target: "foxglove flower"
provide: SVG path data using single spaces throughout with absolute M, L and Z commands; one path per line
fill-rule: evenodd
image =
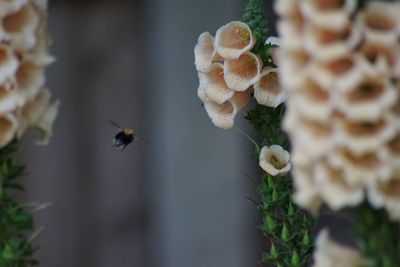
M 272 145 L 269 147 L 265 146 L 261 149 L 259 159 L 259 164 L 262 169 L 269 174 L 273 176 L 279 175 L 283 175 L 290 171 L 291 167 L 291 163 L 289 162 L 290 156 L 289 152 L 285 150 L 279 145 Z

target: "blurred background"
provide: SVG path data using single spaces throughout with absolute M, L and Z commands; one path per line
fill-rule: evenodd
M 52 0 L 50 4 L 49 23 L 53 40 L 52 51 L 58 61 L 47 70 L 47 84 L 55 99 L 60 99 L 62 103 L 51 144 L 45 148 L 28 145 L 23 151 L 20 161 L 27 164 L 29 174 L 25 179 L 27 193 L 24 197 L 26 202 L 53 202 L 53 206 L 35 214 L 37 227 L 45 226 L 44 230 L 36 240 L 39 250 L 37 255 L 42 267 L 229 267 L 255 266 L 260 258 L 260 250 L 266 242 L 255 227 L 260 221 L 255 204 L 246 197 L 256 198 L 256 187 L 259 177 L 257 162 L 250 157 L 253 150 L 250 142 L 234 131 L 224 131 L 213 126 L 202 107 L 197 95 L 198 79 L 194 64 L 193 49 L 199 34 L 205 31 L 213 33 L 226 22 L 240 19 L 244 0 L 152 0 L 62 1 Z M 135 142 L 122 152 L 110 146 L 116 131 L 108 122 L 110 118 L 125 127 L 133 127 L 139 136 L 150 141 L 148 145 Z M 245 120 L 238 117 L 238 127 L 249 133 Z M 272 15 L 272 1 L 266 2 Z

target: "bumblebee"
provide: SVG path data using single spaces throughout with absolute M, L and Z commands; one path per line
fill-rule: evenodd
M 109 120 L 110 124 L 114 126 L 115 128 L 119 130 L 119 131 L 115 136 L 113 140 L 112 147 L 116 147 L 121 149 L 121 151 L 125 149 L 126 145 L 127 146 L 134 141 L 135 137 L 135 132 L 133 129 L 129 128 L 123 128 L 113 121 Z

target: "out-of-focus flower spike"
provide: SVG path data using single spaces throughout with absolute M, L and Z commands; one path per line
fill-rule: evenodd
M 398 28 L 400 23 L 398 19 L 400 8 L 393 8 L 393 4 L 380 1 L 372 1 L 368 3 L 366 9 L 360 13 L 358 17 L 356 22 L 359 28 L 363 29 L 365 36 L 367 42 L 376 43 L 386 45 L 395 45 L 398 41 L 399 35 Z
M 22 136 L 30 126 L 38 122 L 38 121 L 48 107 L 50 98 L 50 94 L 48 90 L 42 89 L 37 94 L 34 99 L 28 102 L 22 107 L 17 111 L 17 117 L 19 122 L 19 126 L 17 132 L 17 138 L 21 138 Z
M 357 5 L 357 0 L 332 1 L 318 0 L 313 0 L 311 1 L 300 1 L 300 8 L 305 17 L 312 23 L 321 27 L 337 30 L 343 29 L 349 22 L 349 18 L 354 11 Z
M 35 96 L 39 90 L 43 85 L 45 81 L 44 73 L 44 69 L 31 63 L 26 61 L 21 63 L 17 71 L 16 76 L 16 80 L 17 84 L 16 93 L 19 98 L 20 105 L 22 105 Z
M 0 84 L 3 84 L 9 77 L 14 75 L 18 67 L 18 61 L 12 50 L 8 46 L 4 45 L 0 45 Z

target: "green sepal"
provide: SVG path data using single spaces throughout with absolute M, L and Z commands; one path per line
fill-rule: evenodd
M 292 254 L 291 259 L 291 263 L 290 261 L 291 266 L 295 267 L 299 266 L 300 263 L 300 259 L 299 255 L 295 249 L 294 248 Z
M 287 227 L 285 223 L 282 228 L 280 236 L 281 240 L 285 242 L 289 241 L 290 237 L 291 237 L 290 234 L 288 227 Z

